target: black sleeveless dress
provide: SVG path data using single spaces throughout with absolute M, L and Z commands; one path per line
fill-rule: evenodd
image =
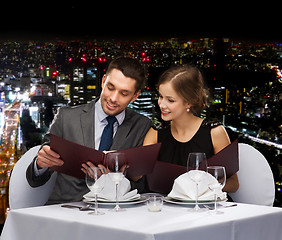
M 170 126 L 162 129 L 158 130 L 158 142 L 161 142 L 162 144 L 159 155 L 159 161 L 163 161 L 183 166 L 186 166 L 189 153 L 194 152 L 205 152 L 207 159 L 214 155 L 214 150 L 211 137 L 211 129 L 220 125 L 223 125 L 219 122 L 214 122 L 206 120 L 203 120 L 202 124 L 198 130 L 192 138 L 192 139 L 187 142 L 183 143 L 176 140 L 172 135 Z

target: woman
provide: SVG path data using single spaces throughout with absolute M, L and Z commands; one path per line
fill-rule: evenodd
M 204 87 L 203 78 L 199 70 L 195 67 L 187 65 L 170 68 L 162 74 L 158 83 L 159 95 L 158 103 L 161 110 L 161 116 L 164 121 L 170 121 L 170 126 L 157 131 L 151 128 L 144 139 L 144 145 L 154 144 L 158 142 L 162 142 L 162 146 L 160 151 L 159 160 L 176 164 L 186 166 L 187 159 L 189 152 L 205 152 L 208 158 L 217 153 L 230 144 L 230 140 L 226 131 L 220 123 L 207 121 L 195 115 L 196 113 L 204 108 L 206 104 L 206 93 Z M 227 192 L 236 192 L 239 186 L 237 175 L 235 174 L 226 180 L 226 184 L 223 190 Z

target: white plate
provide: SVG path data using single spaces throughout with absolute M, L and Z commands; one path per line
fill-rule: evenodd
M 194 200 L 180 200 L 169 197 L 165 197 L 164 200 L 165 202 L 174 204 L 185 205 L 195 205 L 196 201 Z M 208 204 L 213 204 L 214 202 L 214 200 L 199 200 L 198 203 L 199 205 Z M 222 200 L 217 200 L 218 203 L 222 202 L 226 202 L 227 200 L 227 198 Z
M 133 199 L 126 201 L 119 201 L 119 205 L 126 205 L 133 204 L 137 204 L 141 203 L 146 202 L 147 198 L 142 196 L 135 199 Z M 101 205 L 115 205 L 116 203 L 116 201 L 108 201 L 104 200 L 102 201 L 98 200 L 98 204 Z M 94 204 L 95 202 L 95 200 L 83 199 L 83 202 L 90 204 Z
M 128 199 L 124 200 L 119 200 L 119 202 L 127 202 L 134 201 L 140 199 L 140 195 L 138 195 L 136 196 L 134 198 L 134 196 Z M 98 198 L 98 202 L 108 202 L 106 203 L 111 202 L 116 202 L 116 200 L 109 200 L 101 198 Z M 95 200 L 94 198 L 86 198 L 84 199 L 88 201 L 89 202 L 93 202 L 94 204 Z

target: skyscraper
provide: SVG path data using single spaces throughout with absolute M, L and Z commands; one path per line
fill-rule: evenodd
M 101 89 L 101 80 L 104 73 L 104 69 L 101 63 L 97 61 L 91 61 L 85 60 L 81 62 L 79 61 L 74 61 L 72 64 L 71 76 L 70 78 L 71 82 L 70 87 L 70 95 L 71 105 L 77 105 L 87 103 L 91 101 L 100 95 Z

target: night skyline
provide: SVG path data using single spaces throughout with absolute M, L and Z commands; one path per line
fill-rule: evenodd
M 105 70 L 105 65 L 111 60 L 121 55 L 127 55 L 142 61 L 147 69 L 148 83 L 138 102 L 130 107 L 151 117 L 154 124 L 160 125 L 160 112 L 158 108 L 155 84 L 160 74 L 166 68 L 172 65 L 191 63 L 196 65 L 203 71 L 209 92 L 209 107 L 202 112 L 202 118 L 222 121 L 226 128 L 231 139 L 239 138 L 243 142 L 255 147 L 265 155 L 274 173 L 276 185 L 276 199 L 275 206 L 282 206 L 281 185 L 281 92 L 282 72 L 281 61 L 282 46 L 281 42 L 259 44 L 246 41 L 237 41 L 231 36 L 222 35 L 231 39 L 220 39 L 195 37 L 192 41 L 191 36 L 183 37 L 178 36 L 157 41 L 142 41 L 139 37 L 138 41 L 116 41 L 104 39 L 92 41 L 76 41 L 74 36 L 74 41 L 56 41 L 55 37 L 44 39 L 43 33 L 50 37 L 48 30 L 42 32 L 41 41 L 22 42 L 18 41 L 0 41 L 0 72 L 2 109 L 16 108 L 24 109 L 27 114 L 21 121 L 13 115 L 3 115 L 11 111 L 0 110 L 0 120 L 3 119 L 1 128 L 6 134 L 1 134 L 6 149 L 2 150 L 7 158 L 11 156 L 5 153 L 13 154 L 15 160 L 19 157 L 20 151 L 17 155 L 8 148 L 18 145 L 23 151 L 33 146 L 41 143 L 42 136 L 58 108 L 62 106 L 83 104 L 99 96 L 100 81 Z M 22 128 L 17 128 L 16 132 L 10 130 L 9 126 L 19 126 L 20 123 Z M 76 36 L 81 35 L 85 28 L 82 28 Z M 67 30 L 60 34 L 66 37 Z M 60 26 L 53 29 L 55 33 Z M 4 183 L 8 183 L 8 177 Z M 6 116 L 11 119 L 6 120 Z M 5 106 L 10 103 L 9 107 Z

